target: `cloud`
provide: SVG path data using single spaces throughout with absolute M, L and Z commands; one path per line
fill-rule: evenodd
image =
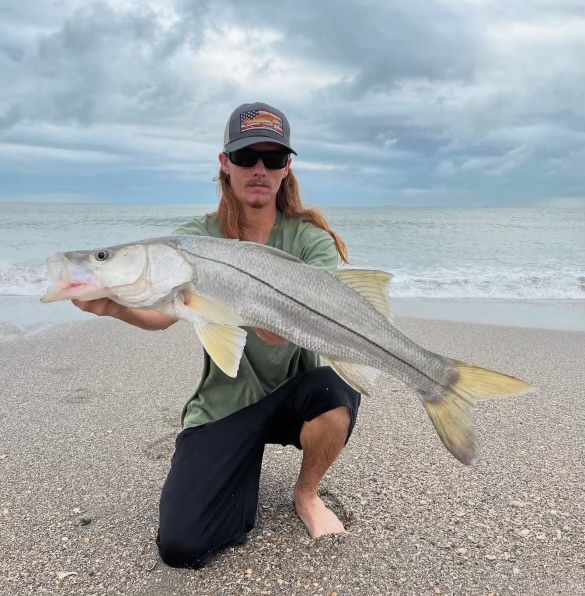
M 440 176 L 455 176 L 460 173 L 477 174 L 481 174 L 500 177 L 508 174 L 518 168 L 528 160 L 534 152 L 533 148 L 526 146 L 521 146 L 509 150 L 499 155 L 479 157 L 475 157 L 463 159 L 457 164 L 452 160 L 447 160 L 440 163 L 437 168 L 437 174 Z
M 66 163 L 80 162 L 88 184 L 103 184 L 114 201 L 118 181 L 153 188 L 153 197 L 164 191 L 188 197 L 209 183 L 208 174 L 215 173 L 225 119 L 238 103 L 260 100 L 279 106 L 289 117 L 293 128 L 293 145 L 301 153 L 296 165 L 310 188 L 318 188 L 319 180 L 342 200 L 364 193 L 370 201 L 383 203 L 406 196 L 411 188 L 443 189 L 446 182 L 452 183 L 453 194 L 479 204 L 496 195 L 502 204 L 582 194 L 585 93 L 581 56 L 585 54 L 585 20 L 578 0 L 536 0 L 528 4 L 517 0 L 422 0 L 379 2 L 368 0 L 310 2 L 303 0 L 267 11 L 265 2 L 163 0 L 68 0 L 52 5 L 25 0 L 6 0 L 0 24 L 0 154 L 10 160 L 0 165 L 4 183 L 21 190 L 26 169 L 46 173 L 55 166 L 48 184 L 67 183 Z
M 3 129 L 12 127 L 15 123 L 19 121 L 21 117 L 20 107 L 14 104 L 9 104 L 4 111 L 5 112 L 0 113 L 0 130 Z
M 4 143 L 0 147 L 0 156 L 5 160 L 20 160 L 23 158 L 35 158 L 50 161 L 54 160 L 72 162 L 109 163 L 119 161 L 119 158 L 110 153 L 80 149 L 73 150 L 50 147 L 27 145 Z

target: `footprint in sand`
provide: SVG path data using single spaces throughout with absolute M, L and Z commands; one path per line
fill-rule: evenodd
M 146 457 L 151 460 L 170 459 L 174 451 L 175 445 L 175 441 L 177 434 L 176 432 L 171 432 L 148 444 L 143 450 Z
M 60 376 L 67 376 L 77 371 L 76 367 L 72 366 L 61 365 L 59 366 L 47 365 L 42 367 L 42 369 L 47 371 L 50 373 Z
M 91 398 L 86 388 L 82 387 L 78 387 L 68 392 L 59 400 L 65 403 L 84 403 L 90 401 Z
M 338 497 L 327 488 L 321 487 L 319 490 L 319 495 L 327 507 L 333 511 L 344 526 L 347 531 L 354 521 L 354 515 L 352 511 L 346 507 Z
M 161 410 L 164 423 L 170 427 L 176 429 L 182 428 L 181 415 L 180 411 L 173 407 L 162 406 Z

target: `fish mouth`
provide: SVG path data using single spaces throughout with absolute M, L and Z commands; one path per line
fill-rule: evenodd
M 97 277 L 92 273 L 68 260 L 63 254 L 57 254 L 47 260 L 47 268 L 49 280 L 49 285 L 44 296 L 39 300 L 43 303 L 47 303 L 75 299 L 90 300 L 107 296 L 108 294 L 107 290 L 99 284 Z

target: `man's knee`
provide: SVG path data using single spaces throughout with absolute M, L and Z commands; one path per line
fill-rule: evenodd
M 244 544 L 247 539 L 246 531 L 240 535 L 222 542 L 212 535 L 205 535 L 190 531 L 188 535 L 184 532 L 169 533 L 168 531 L 158 532 L 157 543 L 160 557 L 164 563 L 172 567 L 184 567 L 194 569 L 200 568 L 211 562 L 215 555 L 225 548 Z
M 172 567 L 183 567 L 195 569 L 203 567 L 211 561 L 220 548 L 211 540 L 201 536 L 193 535 L 186 536 L 182 535 L 166 535 L 164 533 L 157 538 L 157 544 L 160 556 L 163 562 Z
M 159 536 L 157 543 L 159 554 L 163 562 L 172 567 L 179 567 L 198 568 L 202 567 L 211 561 L 213 554 L 209 546 L 203 542 L 198 541 L 196 537 L 190 536 L 189 538 L 178 536 L 166 536 L 164 533 L 162 538 Z
M 315 426 L 318 424 L 325 428 L 331 429 L 331 431 L 348 431 L 351 423 L 351 415 L 349 407 L 343 405 L 327 411 L 314 418 L 310 422 L 316 423 Z
M 306 445 L 307 440 L 320 440 L 324 442 L 332 442 L 333 437 L 341 439 L 344 445 L 348 440 L 351 427 L 351 416 L 350 409 L 346 406 L 341 406 L 327 411 L 304 423 L 301 432 L 300 441 L 302 446 Z M 312 439 L 308 438 L 312 435 Z

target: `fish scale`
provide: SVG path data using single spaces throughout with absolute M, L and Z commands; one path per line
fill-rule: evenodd
M 238 250 L 225 245 L 223 239 L 184 237 L 180 244 L 195 268 L 194 285 L 201 294 L 234 307 L 246 326 L 262 328 L 277 334 L 298 345 L 334 360 L 358 362 L 395 376 L 421 392 L 431 392 L 434 383 L 441 382 L 446 375 L 444 369 L 451 367 L 445 359 L 424 349 L 406 336 L 380 314 L 361 296 L 332 275 L 305 265 L 297 259 L 283 258 L 279 255 L 267 260 L 266 247 L 249 243 L 238 243 Z M 324 303 L 323 296 L 335 297 Z M 431 375 L 420 372 L 424 366 Z

